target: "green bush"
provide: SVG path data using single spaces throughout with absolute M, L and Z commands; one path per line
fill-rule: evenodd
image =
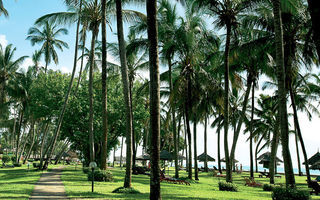
M 87 167 L 83 167 L 83 169 L 82 167 L 83 173 L 88 174 L 89 172 L 89 168 Z
M 113 176 L 111 172 L 110 171 L 102 170 L 95 170 L 94 173 L 94 180 L 100 182 L 109 182 L 113 181 Z M 89 171 L 88 176 L 88 180 L 91 181 L 92 181 L 92 173 L 93 175 L 92 171 Z
M 15 162 L 16 161 L 16 157 L 14 156 L 12 156 L 11 159 L 12 162 Z
M 40 168 L 40 163 L 32 163 L 34 168 Z
M 310 199 L 310 195 L 308 191 L 300 190 L 289 188 L 276 187 L 273 189 L 272 198 L 274 200 L 308 200 Z
M 264 184 L 263 186 L 263 190 L 266 191 L 272 191 L 274 187 L 273 185 L 268 184 Z
M 19 163 L 14 163 L 13 165 L 16 167 L 20 167 L 23 166 Z
M 3 155 L 2 160 L 3 163 L 6 163 L 10 161 L 10 156 L 6 155 Z
M 138 190 L 133 188 L 128 188 L 120 187 L 111 192 L 114 193 L 118 193 L 133 194 L 140 194 L 140 190 L 139 192 Z
M 222 191 L 230 191 L 237 192 L 238 190 L 238 188 L 235 184 L 226 182 L 219 182 L 219 190 Z

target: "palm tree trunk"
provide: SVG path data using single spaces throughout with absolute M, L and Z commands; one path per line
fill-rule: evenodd
M 299 176 L 302 176 L 303 172 L 302 174 L 301 165 L 299 150 L 299 147 L 298 136 L 296 128 L 295 129 L 295 143 L 296 147 L 297 159 L 298 172 Z
M 205 118 L 205 122 L 204 126 L 205 124 L 204 131 L 204 152 L 206 156 L 205 159 L 204 164 L 205 172 L 208 172 L 208 161 L 207 156 L 208 158 L 207 153 L 207 119 L 208 121 L 207 117 L 207 113 L 204 115 L 206 115 Z
M 150 121 L 151 125 L 150 129 L 151 133 L 151 169 L 150 192 L 150 199 L 155 200 L 161 199 L 160 182 L 160 169 L 159 165 L 160 157 L 160 79 L 159 70 L 158 47 L 158 36 L 157 13 L 157 0 L 147 0 L 147 21 L 148 29 L 149 51 L 150 73 Z
M 256 146 L 255 153 L 255 159 L 256 173 L 258 173 L 258 166 L 257 157 L 259 148 L 261 143 L 263 139 L 263 135 L 258 142 Z
M 188 140 L 188 146 L 189 150 L 188 155 L 189 155 L 188 166 L 188 178 L 191 179 L 192 179 L 192 152 L 191 135 L 190 121 L 189 116 L 190 113 L 189 108 L 191 111 L 191 83 L 189 75 L 187 75 L 187 93 L 186 91 L 187 96 L 185 106 L 185 117 L 187 130 Z
M 185 114 L 183 111 L 184 125 L 185 139 L 184 143 L 185 141 L 185 145 L 186 159 L 186 172 L 190 171 L 189 170 L 189 162 L 188 151 L 188 147 L 187 134 L 188 136 L 186 124 Z
M 217 140 L 217 144 L 218 160 L 218 169 L 221 174 L 222 174 L 221 163 L 221 149 L 220 145 L 221 147 L 220 143 L 221 139 L 220 140 L 221 135 L 220 132 L 221 128 L 220 130 L 219 125 L 218 123 L 217 132 L 218 136 Z
M 311 180 L 310 172 L 309 167 L 308 158 L 304 142 L 301 131 L 299 122 L 298 117 L 295 100 L 295 95 L 294 93 L 291 85 L 289 85 L 289 89 L 292 106 L 293 110 L 294 118 L 294 123 L 297 131 L 296 132 L 300 141 L 305 162 L 306 173 L 308 182 L 312 181 Z
M 122 165 L 123 165 L 122 161 L 123 157 L 123 143 L 124 137 L 122 137 L 121 141 L 121 145 L 120 158 L 120 166 L 122 170 Z
M 176 121 L 175 110 L 175 102 L 171 102 L 171 107 L 172 123 L 172 127 L 174 143 L 174 151 L 175 169 L 175 178 L 179 178 L 179 174 L 178 157 L 178 145 L 176 129 L 176 124 L 175 119 Z M 169 80 L 170 90 L 170 94 L 172 94 L 173 90 L 172 70 L 171 56 L 168 56 L 167 61 L 168 59 L 169 73 Z
M 18 157 L 18 162 L 16 163 L 19 163 L 21 159 L 22 155 L 23 156 L 26 146 L 26 145 L 28 142 L 29 137 L 31 139 L 32 139 L 31 137 L 33 133 L 34 135 L 34 126 L 35 122 L 33 119 L 31 123 L 30 129 L 26 137 L 25 136 L 25 141 Z
M 195 118 L 194 123 L 194 129 L 193 131 L 194 135 L 193 133 L 194 137 L 194 164 L 195 176 L 195 180 L 199 180 L 198 173 L 198 168 L 197 153 L 197 121 Z
M 227 33 L 226 37 L 225 54 L 225 66 L 224 79 L 225 83 L 224 94 L 224 148 L 225 152 L 226 170 L 226 181 L 228 182 L 232 182 L 232 167 L 231 169 L 232 162 L 230 162 L 229 154 L 228 139 L 229 119 L 229 56 L 230 50 L 231 30 L 231 24 L 227 24 Z
M 312 23 L 313 37 L 314 42 L 316 46 L 317 51 L 319 59 L 320 59 L 320 29 L 318 21 L 320 14 L 320 7 L 317 0 L 308 0 L 308 5 L 311 18 Z
M 116 0 L 117 23 L 118 37 L 120 55 L 121 67 L 122 80 L 123 86 L 124 100 L 126 108 L 126 142 L 127 146 L 126 161 L 126 173 L 124 182 L 124 186 L 125 188 L 129 188 L 131 187 L 132 171 L 132 153 L 133 149 L 132 140 L 132 126 L 131 103 L 129 87 L 129 83 L 128 70 L 126 56 L 126 49 L 123 30 L 122 7 L 122 5 L 121 0 Z
M 106 18 L 106 0 L 101 0 L 102 8 L 101 10 L 102 14 L 102 72 L 101 76 L 102 80 L 102 120 L 103 128 L 102 145 L 101 166 L 100 166 L 102 170 L 106 170 L 107 166 L 107 141 L 108 137 L 107 114 L 107 43 Z
M 251 114 L 250 132 L 250 176 L 253 180 L 254 176 L 254 171 L 253 167 L 254 169 L 253 153 L 253 131 L 254 115 L 254 86 L 253 84 L 252 91 L 252 97 L 251 97 L 252 99 Z
M 137 150 L 135 132 L 134 128 L 134 124 L 132 123 L 132 138 L 133 151 L 132 166 L 136 166 L 136 154 Z M 132 94 L 133 86 L 133 78 L 131 77 L 129 77 L 129 89 L 130 101 L 131 99 L 130 104 L 131 109 L 130 113 L 132 122 L 133 122 L 134 121 L 133 110 L 133 98 Z
M 19 118 L 19 124 L 17 129 L 16 130 L 17 137 L 16 140 L 16 150 L 15 155 L 16 161 L 14 162 L 18 163 L 18 154 L 20 146 L 20 140 L 21 130 L 22 124 L 24 113 L 23 108 L 21 108 Z
M 295 180 L 292 163 L 289 147 L 289 132 L 288 125 L 287 108 L 287 104 L 285 82 L 285 77 L 284 56 L 283 33 L 282 20 L 281 15 L 280 0 L 272 0 L 273 6 L 274 19 L 275 35 L 276 57 L 277 70 L 278 84 L 279 102 L 280 124 L 280 136 L 282 144 L 285 172 L 286 181 L 286 185 L 291 187 L 295 187 Z
M 274 184 L 275 182 L 274 180 L 276 172 L 276 168 L 277 164 L 276 157 L 278 148 L 279 140 L 279 112 L 276 116 L 277 118 L 274 131 L 273 136 L 271 143 L 271 149 L 270 164 L 269 168 L 270 180 L 270 184 Z
M 35 132 L 33 131 L 31 142 L 30 147 L 25 159 L 24 160 L 23 164 L 27 163 L 26 162 L 29 158 L 31 154 L 35 141 Z M 40 126 L 39 125 L 38 130 L 40 130 Z
M 75 90 L 75 94 L 77 94 L 82 77 L 83 68 L 84 64 L 84 55 L 85 51 L 86 37 L 86 31 L 84 31 L 83 34 L 82 41 L 83 39 L 82 44 L 81 62 L 79 74 L 77 85 Z
M 44 151 L 45 139 L 46 139 L 49 127 L 50 120 L 49 122 L 49 119 L 45 127 L 41 141 L 40 154 L 40 168 L 42 168 L 44 159 L 46 154 L 47 153 L 42 152 Z
M 71 77 L 69 84 L 67 93 L 66 93 L 63 106 L 60 112 L 59 118 L 58 119 L 58 123 L 55 130 L 53 144 L 52 142 L 52 146 L 49 146 L 50 150 L 48 155 L 49 155 L 44 165 L 45 169 L 47 167 L 48 163 L 50 163 L 51 158 L 55 149 L 56 143 L 58 139 L 64 115 L 66 109 L 68 104 L 69 96 L 71 92 L 73 84 L 74 78 L 76 71 L 78 54 L 79 34 L 80 25 L 81 21 L 79 17 L 77 24 L 76 34 L 75 53 L 74 58 L 73 69 Z M 82 0 L 80 2 L 80 8 L 79 12 L 81 13 L 82 5 Z

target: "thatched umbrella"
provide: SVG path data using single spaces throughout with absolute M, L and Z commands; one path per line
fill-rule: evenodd
M 145 160 L 150 160 L 150 156 L 147 154 L 146 154 L 136 157 L 136 160 L 147 161 Z
M 308 159 L 308 163 L 309 165 L 313 165 L 319 162 L 320 162 L 320 154 L 318 151 L 317 153 L 312 156 L 312 157 Z M 303 164 L 305 164 L 304 162 Z
M 186 158 L 186 157 L 180 154 L 178 154 L 178 160 L 185 160 Z
M 320 170 L 320 161 L 319 161 L 315 163 L 310 167 L 310 169 L 315 170 Z
M 200 154 L 202 155 L 197 156 L 197 160 L 199 160 L 201 162 L 205 162 L 207 156 L 207 161 L 211 162 L 209 161 L 214 162 L 215 160 L 215 159 L 209 155 L 207 155 L 204 153 Z
M 270 164 L 271 156 L 271 152 L 266 152 L 264 153 L 257 158 L 257 160 L 261 161 L 258 163 L 261 164 L 262 164 L 264 168 L 269 168 Z M 280 161 L 282 163 L 284 162 L 279 158 L 277 157 L 275 158 L 276 160 L 277 165 L 280 165 Z
M 160 152 L 160 160 L 173 160 L 173 158 L 172 154 L 167 151 L 168 150 L 164 150 Z

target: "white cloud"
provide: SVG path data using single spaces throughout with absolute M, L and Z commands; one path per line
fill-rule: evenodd
M 26 58 L 22 64 L 21 65 L 21 69 L 24 69 L 26 71 L 27 70 L 29 66 L 33 66 L 34 64 L 31 58 Z
M 8 42 L 5 35 L 0 35 L 0 43 L 3 47 L 7 46 Z
M 71 73 L 71 69 L 70 69 L 67 67 L 61 67 L 61 72 L 64 73 Z

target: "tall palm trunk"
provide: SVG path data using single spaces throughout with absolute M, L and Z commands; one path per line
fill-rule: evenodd
M 224 148 L 225 152 L 226 170 L 226 181 L 228 182 L 232 182 L 232 162 L 230 162 L 229 152 L 228 141 L 229 118 L 229 56 L 230 50 L 231 30 L 231 24 L 229 23 L 226 28 L 227 28 L 226 42 L 225 47 L 225 58 L 224 79 L 225 83 L 224 94 Z
M 147 0 L 147 19 L 148 31 L 149 51 L 150 73 L 150 121 L 151 125 L 150 129 L 151 133 L 151 169 L 150 192 L 150 199 L 155 200 L 161 199 L 160 184 L 160 170 L 159 166 L 160 156 L 160 77 L 159 70 L 158 47 L 158 36 L 157 13 L 157 0 Z
M 301 163 L 299 149 L 299 142 L 298 137 L 297 130 L 295 127 L 295 144 L 296 148 L 297 160 L 298 172 L 299 176 L 302 176 L 303 172 L 302 174 Z
M 70 94 L 72 89 L 74 78 L 76 71 L 78 54 L 79 34 L 80 25 L 81 21 L 79 17 L 77 24 L 76 33 L 75 53 L 74 58 L 73 69 L 71 77 L 69 84 L 67 93 L 66 93 L 63 106 L 60 112 L 59 118 L 58 119 L 58 123 L 55 130 L 53 144 L 52 142 L 52 146 L 49 146 L 50 150 L 48 155 L 49 155 L 45 162 L 44 166 L 42 167 L 46 168 L 50 162 L 52 156 L 56 146 L 57 141 L 59 136 L 60 130 L 62 123 L 65 111 L 66 110 Z M 80 11 L 79 11 L 81 14 L 82 6 L 82 0 L 80 2 Z
M 287 104 L 285 82 L 285 78 L 284 55 L 283 32 L 281 13 L 280 0 L 272 0 L 273 6 L 274 22 L 275 32 L 275 37 L 276 55 L 277 75 L 278 81 L 279 103 L 280 125 L 280 136 L 282 144 L 282 150 L 284 160 L 284 164 L 286 181 L 286 185 L 291 187 L 295 187 L 295 180 L 292 163 L 289 147 L 289 132 L 288 125 L 287 108 Z
M 230 162 L 231 166 L 235 167 L 235 163 L 233 163 L 235 157 L 235 153 L 236 147 L 241 129 L 245 114 L 247 109 L 247 105 L 249 100 L 250 93 L 253 82 L 253 78 L 251 74 L 249 73 L 247 84 L 247 88 L 245 93 L 245 97 L 244 99 L 242 108 L 241 112 L 241 116 L 237 122 L 235 122 L 234 129 L 235 129 L 232 146 L 230 156 Z
M 45 141 L 47 137 L 47 135 L 49 128 L 50 121 L 48 119 L 48 121 L 45 126 L 41 141 L 40 154 L 40 168 L 42 168 L 44 159 L 46 154 L 45 152 L 44 154 L 44 149 Z
M 132 126 L 131 103 L 129 87 L 129 82 L 128 71 L 126 55 L 126 48 L 125 44 L 123 28 L 122 9 L 122 5 L 121 0 L 116 0 L 117 25 L 118 35 L 119 50 L 120 54 L 121 68 L 122 79 L 123 87 L 124 99 L 126 110 L 126 142 L 127 146 L 126 161 L 126 173 L 124 182 L 124 186 L 125 188 L 129 188 L 131 187 L 132 171 L 132 153 L 133 149 L 132 140 Z
M 102 166 L 100 166 L 102 170 L 106 170 L 107 166 L 107 141 L 108 137 L 107 114 L 107 41 L 106 20 L 106 0 L 101 0 L 102 8 L 101 10 L 102 14 L 102 72 L 101 76 L 102 80 L 102 120 L 103 129 L 102 144 L 101 165 Z
M 85 46 L 86 42 L 86 31 L 83 32 L 82 43 L 82 48 L 81 59 L 80 63 L 81 62 L 80 66 L 79 75 L 76 88 L 75 90 L 75 94 L 77 93 L 80 83 L 82 79 L 82 75 L 84 63 Z
M 120 166 L 122 170 L 122 165 L 123 165 L 122 161 L 123 157 L 123 143 L 124 137 L 122 137 L 121 141 L 121 145 L 120 158 Z
M 256 172 L 258 172 L 258 165 L 257 158 L 258 152 L 260 145 L 263 140 L 263 137 L 261 137 L 258 142 L 255 149 L 255 160 Z
M 292 88 L 292 85 L 289 85 L 289 89 L 292 106 L 294 117 L 294 122 L 296 129 L 297 134 L 300 141 L 305 162 L 303 163 L 305 164 L 307 179 L 309 183 L 311 180 L 309 167 L 308 158 L 304 142 L 302 135 L 297 112 L 295 100 L 295 95 Z
M 308 0 L 308 5 L 311 18 L 312 23 L 313 35 L 313 39 L 316 46 L 317 51 L 319 59 L 320 59 L 320 29 L 318 20 L 320 15 L 320 8 L 319 4 L 317 0 Z
M 189 155 L 188 164 L 188 178 L 191 179 L 192 179 L 192 152 L 191 135 L 190 121 L 189 116 L 190 113 L 189 108 L 191 111 L 191 82 L 189 76 L 191 75 L 187 75 L 187 94 L 187 98 L 185 108 L 185 117 L 187 130 L 188 140 L 188 150 L 189 148 L 188 157 Z
M 134 126 L 133 122 L 132 125 L 132 144 L 133 148 L 132 146 L 133 151 L 132 162 L 132 166 L 136 166 L 136 153 L 137 151 L 136 140 Z M 130 112 L 132 122 L 134 121 L 133 108 L 133 97 L 132 93 L 133 87 L 133 77 L 129 77 L 129 93 L 131 101 L 130 102 L 131 111 Z
M 15 155 L 16 161 L 14 162 L 18 163 L 18 154 L 20 147 L 20 141 L 21 131 L 23 119 L 24 113 L 23 108 L 21 108 L 19 116 L 19 124 L 16 130 L 16 150 Z
M 208 172 L 208 163 L 207 148 L 207 119 L 208 121 L 207 117 L 207 113 L 204 115 L 206 115 L 205 118 L 205 122 L 204 126 L 205 124 L 204 133 L 204 152 L 206 156 L 205 159 L 204 164 L 205 172 Z
M 185 114 L 183 111 L 184 125 L 185 140 L 185 144 L 186 160 L 186 170 L 188 173 L 189 169 L 189 163 L 188 148 L 188 143 L 187 139 L 188 133 L 186 125 L 186 119 Z M 192 177 L 192 174 L 191 175 Z
M 279 116 L 280 118 L 279 113 L 277 113 L 276 118 L 277 119 L 275 125 L 273 136 L 271 143 L 271 150 L 270 161 L 269 168 L 270 180 L 270 184 L 274 184 L 275 182 L 274 180 L 276 172 L 276 169 L 275 169 L 277 165 L 276 157 L 278 148 L 279 140 Z
M 175 169 L 175 178 L 179 178 L 179 174 L 178 157 L 178 143 L 177 138 L 176 125 L 175 106 L 175 102 L 172 102 L 171 105 L 172 124 L 173 137 L 174 145 L 174 151 Z M 168 60 L 169 72 L 169 80 L 170 90 L 170 94 L 172 94 L 173 90 L 173 84 L 172 73 L 172 69 L 171 56 L 168 56 Z M 173 99 L 172 101 L 174 101 Z
M 199 180 L 198 173 L 198 168 L 197 153 L 197 120 L 196 118 L 193 125 L 194 125 L 193 133 L 194 137 L 194 166 L 195 176 L 195 180 Z
M 218 136 L 217 140 L 217 144 L 218 160 L 218 169 L 220 173 L 222 173 L 221 164 L 221 149 L 220 144 L 221 138 L 220 140 L 221 135 L 219 126 L 220 122 L 218 125 L 217 132 Z
M 35 122 L 33 119 L 31 123 L 30 129 L 26 137 L 25 136 L 25 141 L 21 149 L 20 153 L 18 157 L 17 163 L 19 163 L 25 151 L 25 149 L 29 139 L 32 140 L 32 134 L 34 134 L 34 126 Z
M 253 180 L 254 176 L 254 171 L 253 167 L 254 169 L 253 153 L 253 131 L 254 115 L 254 86 L 253 84 L 252 90 L 252 94 L 251 101 L 252 99 L 251 105 L 252 103 L 251 110 L 251 114 L 250 131 L 250 176 Z
M 35 137 L 36 135 L 34 130 L 32 133 L 31 143 L 27 154 L 25 159 L 24 160 L 23 164 L 27 163 L 26 162 L 29 158 L 31 154 L 35 141 Z M 40 130 L 40 125 L 38 128 L 38 131 L 35 132 L 41 131 Z

